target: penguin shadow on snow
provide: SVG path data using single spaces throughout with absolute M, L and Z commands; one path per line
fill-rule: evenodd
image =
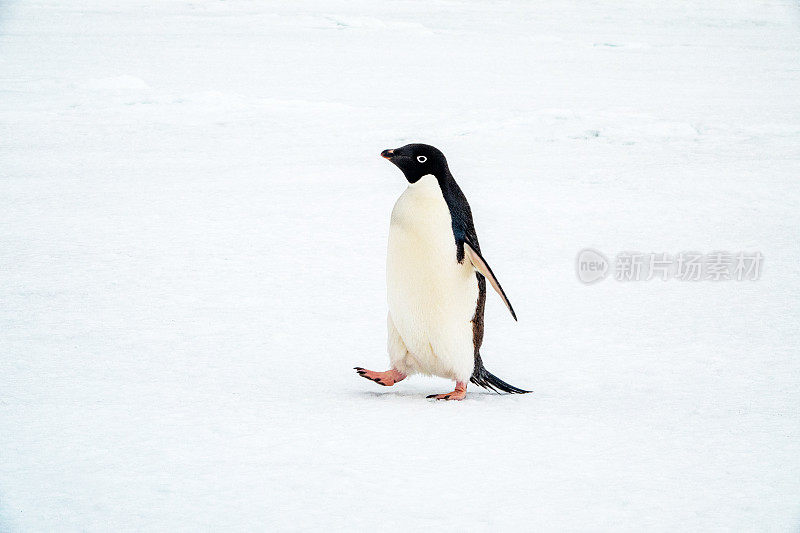
M 380 400 L 386 402 L 412 402 L 417 403 L 421 400 L 425 400 L 429 403 L 445 404 L 471 402 L 490 402 L 516 400 L 523 399 L 513 394 L 503 394 L 477 388 L 472 388 L 466 396 L 461 402 L 441 402 L 434 398 L 427 398 L 429 395 L 429 390 L 436 390 L 436 385 L 429 387 L 425 384 L 420 384 L 420 386 L 410 387 L 406 390 L 402 390 L 395 387 L 387 390 L 370 390 L 352 391 L 350 397 L 371 401 Z

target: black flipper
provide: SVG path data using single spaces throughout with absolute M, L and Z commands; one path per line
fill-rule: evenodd
M 502 299 L 510 312 L 515 321 L 517 321 L 517 317 L 510 302 L 496 277 L 488 264 L 479 252 L 465 240 L 464 245 L 465 254 L 472 264 L 474 268 L 484 276 L 489 282 Z

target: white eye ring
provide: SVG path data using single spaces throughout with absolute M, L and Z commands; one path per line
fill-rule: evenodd
M 419 163 L 424 163 L 427 161 L 427 157 L 421 155 L 416 158 Z

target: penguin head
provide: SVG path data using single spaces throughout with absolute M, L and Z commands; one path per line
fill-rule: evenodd
M 410 183 L 415 183 L 424 176 L 430 174 L 440 179 L 450 174 L 446 159 L 443 153 L 435 147 L 424 144 L 409 144 L 399 148 L 385 150 L 380 154 L 399 168 Z

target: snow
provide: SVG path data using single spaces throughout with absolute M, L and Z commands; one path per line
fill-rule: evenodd
M 37 0 L 2 4 L 0 23 L 0 531 L 135 531 L 260 530 L 793 531 L 800 527 L 800 241 L 800 98 L 800 11 L 790 1 L 626 2 L 302 2 Z M 409 142 L 427 142 L 442 149 L 472 205 L 481 246 L 521 319 L 514 324 L 496 295 L 489 293 L 484 359 L 488 370 L 534 394 L 502 397 L 471 387 L 465 402 L 433 402 L 424 395 L 452 390 L 447 380 L 417 377 L 385 389 L 356 376 L 352 366 L 386 369 L 384 265 L 389 212 L 405 181 L 378 153 Z M 604 252 L 761 251 L 764 273 L 758 282 L 578 282 L 574 269 L 575 254 L 587 247 Z

